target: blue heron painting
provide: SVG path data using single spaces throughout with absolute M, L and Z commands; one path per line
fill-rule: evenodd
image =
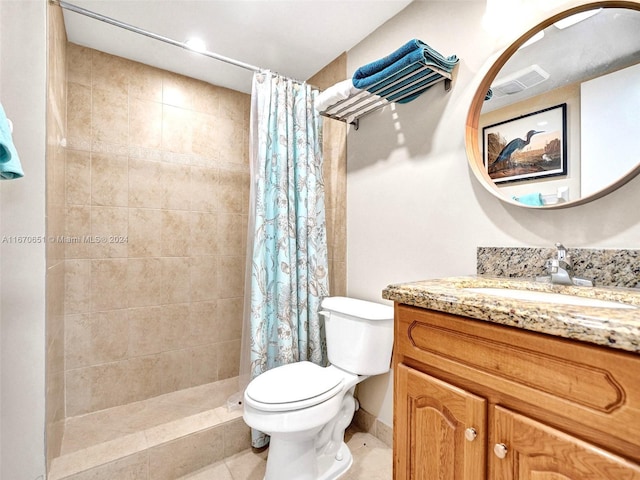
M 543 133 L 545 131 L 529 130 L 526 135 L 526 140 L 521 138 L 517 138 L 509 142 L 500 152 L 496 158 L 493 163 L 497 163 L 511 159 L 512 154 L 519 150 L 521 150 L 529 144 L 533 136 L 539 133 Z
M 558 175 L 566 175 L 566 103 L 483 127 L 483 153 L 486 172 L 494 182 L 513 182 Z

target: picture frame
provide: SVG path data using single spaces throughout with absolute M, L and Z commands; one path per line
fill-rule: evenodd
M 567 103 L 558 105 L 487 126 L 483 128 L 483 159 L 486 172 L 496 184 L 535 180 L 556 176 L 567 176 L 566 114 Z

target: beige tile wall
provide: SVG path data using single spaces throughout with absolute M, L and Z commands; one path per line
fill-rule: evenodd
M 248 148 L 249 95 L 218 87 L 69 43 L 67 47 L 67 141 L 64 231 L 65 235 L 64 356 L 66 375 L 66 416 L 73 416 L 235 376 L 238 372 L 249 183 Z
M 346 243 L 347 239 L 346 230 L 346 140 L 347 128 L 345 123 L 324 117 L 323 122 L 323 144 L 326 216 L 329 263 L 330 295 L 346 295 Z M 346 65 L 346 52 L 325 67 L 319 72 L 309 79 L 309 83 L 321 89 L 325 89 L 334 84 L 347 78 Z
M 66 134 L 67 142 L 62 190 L 64 194 L 60 227 L 66 237 L 55 247 L 66 259 L 59 273 L 64 281 L 64 330 L 64 353 L 58 356 L 64 359 L 66 416 L 74 416 L 237 375 L 242 321 L 249 173 L 247 148 L 250 96 L 72 44 L 67 44 Z M 324 122 L 325 181 L 332 295 L 343 295 L 346 290 L 346 232 L 345 227 L 346 129 L 343 123 L 328 120 Z M 347 57 L 343 55 L 313 78 L 312 83 L 324 87 L 344 78 Z

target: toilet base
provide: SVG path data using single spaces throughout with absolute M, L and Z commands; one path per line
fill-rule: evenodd
M 349 469 L 353 462 L 353 457 L 347 445 L 343 442 L 335 455 L 322 455 L 317 458 L 317 470 L 318 476 L 313 478 L 313 480 L 336 480 L 343 476 Z M 267 472 L 267 476 L 264 477 L 264 480 L 269 480 L 268 477 L 270 472 Z
M 343 442 L 336 455 L 332 456 L 327 455 L 323 456 L 318 459 L 319 475 L 318 480 L 334 480 L 343 476 L 350 468 L 353 462 L 353 457 L 347 445 Z

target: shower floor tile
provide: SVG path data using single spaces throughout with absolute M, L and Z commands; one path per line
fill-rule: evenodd
M 340 480 L 392 480 L 392 449 L 369 433 L 362 433 L 351 426 L 347 431 L 345 437 L 353 456 L 353 464 L 349 471 Z M 182 477 L 177 480 L 263 480 L 266 467 L 266 460 L 269 449 L 258 452 L 248 449 L 198 471 Z

